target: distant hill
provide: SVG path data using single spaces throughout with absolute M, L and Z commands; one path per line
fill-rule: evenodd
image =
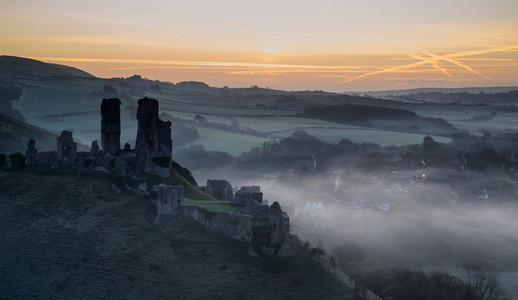
M 20 152 L 24 154 L 27 147 L 28 142 L 30 138 L 36 140 L 36 148 L 40 151 L 56 151 L 56 136 L 50 132 L 41 128 L 28 124 L 18 119 L 0 113 L 0 153 L 10 154 L 16 152 Z
M 219 237 L 192 220 L 178 219 L 172 225 L 162 228 L 155 226 L 156 209 L 150 198 L 129 194 L 117 194 L 111 189 L 108 174 L 88 173 L 71 170 L 41 170 L 30 168 L 13 173 L 0 171 L 0 267 L 0 299 L 48 298 L 53 299 L 245 299 L 353 299 L 353 291 L 339 273 L 306 251 L 298 256 L 283 258 L 261 256 L 248 257 L 249 244 Z
M 413 94 L 422 93 L 460 93 L 464 93 L 464 92 L 472 94 L 485 93 L 506 93 L 514 90 L 518 90 L 518 86 L 506 86 L 504 87 L 478 87 L 456 88 L 422 88 L 399 90 L 391 90 L 371 92 L 358 92 L 358 94 L 371 96 L 376 97 L 388 96 L 389 95 L 397 96 Z
M 17 77 L 21 77 L 25 76 L 30 77 L 81 77 L 92 78 L 94 76 L 79 69 L 59 64 L 51 64 L 31 59 L 4 55 L 0 57 L 0 73 L 4 76 Z
M 453 133 L 459 131 L 454 126 L 442 119 L 425 117 L 420 116 L 413 112 L 402 109 L 377 106 L 361 105 L 344 104 L 342 105 L 332 105 L 307 108 L 301 116 L 335 122 L 368 127 L 373 127 L 382 129 L 402 131 L 418 133 L 424 133 L 449 136 Z

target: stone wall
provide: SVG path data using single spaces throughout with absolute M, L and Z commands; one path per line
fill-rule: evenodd
M 36 141 L 34 139 L 30 139 L 28 143 L 28 148 L 26 151 L 26 156 L 27 166 L 33 166 L 38 164 L 38 152 L 35 146 Z
M 164 225 L 169 224 L 174 216 L 180 214 L 180 208 L 183 203 L 184 191 L 184 187 L 180 185 L 178 186 L 171 186 L 163 184 L 158 185 L 157 216 L 155 220 L 155 224 L 160 225 Z
M 172 158 L 171 121 L 166 122 L 159 119 L 158 112 L 158 102 L 156 99 L 144 98 L 138 101 L 137 117 L 138 123 L 137 136 L 135 148 L 136 153 L 139 158 L 145 159 L 149 157 L 161 157 L 163 156 Z
M 77 145 L 78 144 L 74 142 L 72 132 L 63 130 L 60 135 L 57 139 L 57 156 L 62 160 L 62 164 L 64 167 L 68 167 L 74 164 L 76 157 Z
M 206 192 L 213 197 L 219 200 L 226 201 L 232 201 L 234 196 L 233 195 L 232 185 L 226 180 L 214 180 L 211 179 L 207 180 Z
M 200 223 L 210 231 L 214 232 L 222 236 L 233 239 L 242 241 L 251 242 L 252 238 L 252 216 L 247 215 L 235 214 L 224 212 L 217 213 L 200 206 L 194 205 L 181 205 L 181 217 L 191 218 Z
M 269 216 L 269 206 L 264 204 L 260 204 L 255 201 L 251 199 L 247 199 L 245 205 L 245 206 L 238 208 L 237 211 L 238 213 L 250 215 L 254 217 L 255 218 L 262 218 L 267 219 Z
M 290 228 L 289 219 L 288 215 L 282 210 L 278 202 L 274 202 L 270 207 L 269 212 L 269 220 L 271 228 L 272 228 L 271 239 L 270 241 L 271 245 L 281 245 L 285 240 L 288 237 Z
M 244 186 L 240 188 L 240 189 L 235 195 L 233 201 L 232 199 L 232 204 L 240 206 L 245 206 L 250 203 L 249 199 L 250 200 L 252 200 L 259 204 L 263 204 L 263 195 L 261 191 L 260 193 L 260 187 L 258 186 Z

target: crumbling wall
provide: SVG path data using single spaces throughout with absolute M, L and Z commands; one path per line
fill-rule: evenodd
M 267 219 L 269 216 L 269 206 L 265 204 L 261 204 L 257 203 L 254 199 L 249 198 L 245 200 L 245 204 L 244 206 L 237 209 L 238 213 L 251 215 L 255 218 Z
M 269 213 L 269 220 L 272 231 L 271 234 L 271 239 L 270 241 L 271 245 L 281 245 L 285 240 L 288 237 L 290 228 L 289 219 L 288 215 L 284 212 L 282 210 L 278 202 L 276 201 L 270 206 Z
M 34 139 L 30 139 L 28 143 L 28 148 L 26 151 L 26 156 L 27 166 L 33 166 L 38 164 L 38 152 L 35 146 L 36 141 Z
M 176 186 L 171 186 L 163 184 L 158 185 L 157 215 L 157 217 L 154 222 L 158 225 L 165 225 L 171 222 L 173 216 L 180 215 L 180 208 L 183 203 L 184 193 L 184 187 L 180 185 Z
M 219 212 L 219 213 L 211 211 L 204 207 L 193 205 L 181 205 L 181 215 L 187 218 L 191 218 L 200 223 L 210 231 L 214 232 L 222 236 L 233 239 L 242 241 L 251 242 L 252 238 L 252 217 L 248 215 L 234 214 L 226 212 Z
M 150 157 L 159 157 L 163 156 L 172 158 L 171 122 L 166 122 L 159 119 L 158 114 L 158 101 L 155 99 L 151 99 L 146 97 L 138 101 L 137 117 L 138 123 L 137 138 L 135 148 L 137 156 L 144 159 Z
M 120 107 L 121 101 L 117 98 L 102 99 L 101 110 L 101 141 L 102 147 L 104 152 L 108 152 L 112 154 L 115 154 L 120 151 L 120 136 L 121 132 L 120 111 Z
M 250 200 L 252 200 L 259 204 L 263 204 L 263 193 L 259 191 L 261 190 L 259 186 L 244 186 L 240 188 L 240 189 L 235 195 L 232 204 L 240 206 L 252 205 L 251 204 Z
M 229 201 L 233 200 L 233 193 L 232 186 L 228 181 L 224 180 L 216 180 L 209 179 L 207 182 L 206 192 L 213 197 L 219 200 L 225 201 Z
M 77 143 L 74 142 L 72 132 L 63 130 L 61 134 L 57 139 L 57 155 L 61 162 L 64 167 L 68 167 L 75 163 L 77 147 Z

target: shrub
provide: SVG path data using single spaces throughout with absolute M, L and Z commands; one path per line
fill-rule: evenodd
M 6 165 L 6 156 L 7 158 L 6 154 L 2 153 L 0 153 L 0 167 L 5 167 Z
M 10 155 L 9 156 L 9 157 L 11 161 L 11 167 L 14 169 L 12 170 L 17 170 L 22 169 L 26 167 L 26 159 L 24 155 L 18 152 Z

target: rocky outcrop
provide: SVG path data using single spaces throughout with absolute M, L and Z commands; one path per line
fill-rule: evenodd
M 96 154 L 100 153 L 100 149 L 98 143 L 98 141 L 97 140 L 93 140 L 91 144 L 91 148 L 90 153 L 93 155 L 98 155 Z
M 209 230 L 225 237 L 242 241 L 251 242 L 252 238 L 252 223 L 251 221 L 252 217 L 247 215 L 234 214 L 226 212 L 221 212 L 219 213 L 211 211 L 203 207 L 194 205 L 181 205 L 181 215 L 184 217 L 193 219 L 201 224 Z
M 207 181 L 206 192 L 213 197 L 219 200 L 225 201 L 229 201 L 233 200 L 233 190 L 232 186 L 228 181 L 224 180 L 214 180 L 210 179 L 208 180 Z
M 38 152 L 35 146 L 36 141 L 34 139 L 30 139 L 28 143 L 28 148 L 26 151 L 26 158 L 27 166 L 33 166 L 38 164 Z
M 232 204 L 240 206 L 242 206 L 253 205 L 249 202 L 254 201 L 258 204 L 262 204 L 263 202 L 263 195 L 261 191 L 260 193 L 260 187 L 258 186 L 244 186 L 240 188 L 240 189 L 235 195 Z
M 275 249 L 272 247 L 268 247 L 263 245 L 261 248 L 261 251 L 265 256 L 270 257 L 274 257 L 275 255 Z
M 276 201 L 270 206 L 269 215 L 269 222 L 272 230 L 270 244 L 273 245 L 282 245 L 282 244 L 288 236 L 290 227 L 288 215 L 284 212 L 282 210 L 278 202 Z
M 256 251 L 253 247 L 249 247 L 248 252 L 248 256 L 251 257 L 257 258 L 258 256 L 257 252 Z
M 143 98 L 138 101 L 137 117 L 138 123 L 137 138 L 135 148 L 137 156 L 143 160 L 149 157 L 160 157 L 164 156 L 172 159 L 171 121 L 164 122 L 158 118 L 158 100 L 147 98 Z
M 169 224 L 174 216 L 180 215 L 180 208 L 183 203 L 184 193 L 184 187 L 180 185 L 178 186 L 171 186 L 163 184 L 158 185 L 158 190 L 157 211 L 158 209 L 157 217 L 155 220 L 155 224 L 160 225 L 164 225 Z
M 61 160 L 64 167 L 68 167 L 74 164 L 76 158 L 77 144 L 73 139 L 72 132 L 63 130 L 61 134 L 57 139 L 57 157 Z
M 102 147 L 104 152 L 108 152 L 112 154 L 115 154 L 120 151 L 120 136 L 121 132 L 120 111 L 120 107 L 121 101 L 117 98 L 102 99 L 101 110 L 101 141 Z
M 283 257 L 294 256 L 300 254 L 301 250 L 301 246 L 299 241 L 297 237 L 291 234 L 289 234 L 282 244 L 277 254 L 278 257 Z

